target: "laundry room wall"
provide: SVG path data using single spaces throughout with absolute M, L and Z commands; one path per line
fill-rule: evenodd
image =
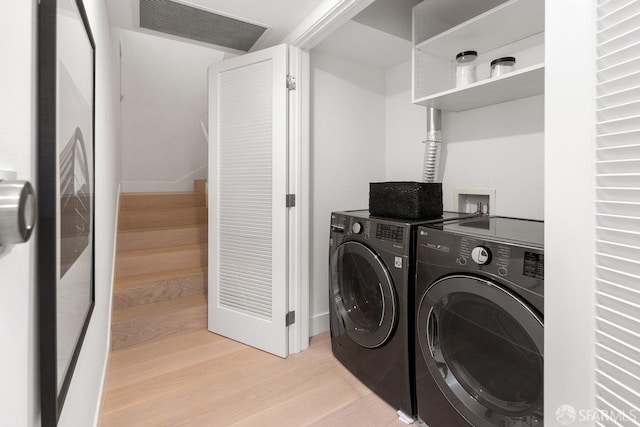
M 207 120 L 207 70 L 209 65 L 223 60 L 224 52 L 202 46 L 125 30 L 118 30 L 122 47 L 122 138 L 123 192 L 193 191 L 193 179 L 203 179 L 207 177 L 208 143 L 201 127 L 201 119 Z
M 443 191 L 446 196 L 444 203 L 448 209 L 453 209 L 455 188 L 487 188 L 495 189 L 496 201 L 491 210 L 491 214 L 513 217 L 544 220 L 544 96 L 537 96 L 488 107 L 456 113 L 447 113 L 443 115 L 443 139 L 445 143 L 445 168 L 443 178 Z
M 117 194 L 120 177 L 119 158 L 117 82 L 117 58 L 114 51 L 104 1 L 84 1 L 96 45 L 95 122 L 95 178 L 96 183 L 95 216 L 95 308 L 68 392 L 58 426 L 91 426 L 96 424 L 107 358 L 112 276 L 113 272 Z M 37 224 L 30 242 L 12 247 L 8 252 L 4 247 L 0 259 L 0 376 L 4 385 L 0 390 L 0 424 L 4 426 L 35 427 L 40 425 L 40 405 L 38 343 L 37 280 L 35 255 L 39 229 Z M 16 170 L 19 179 L 26 179 L 36 184 L 37 116 L 36 74 L 37 70 L 37 0 L 0 2 L 0 46 L 4 59 L 0 91 L 4 95 L 0 105 L 0 146 L 2 150 L 0 169 Z
M 426 107 L 412 104 L 411 99 L 411 62 L 404 62 L 386 70 L 385 75 L 385 160 L 386 180 L 392 181 L 411 180 L 421 180 L 424 151 L 424 141 L 426 137 Z
M 443 160 L 444 171 L 443 175 L 444 209 L 454 210 L 454 192 L 456 188 L 490 188 L 496 190 L 496 203 L 491 208 L 491 214 L 543 220 L 544 214 L 544 96 L 537 96 L 492 106 L 460 112 L 443 112 L 442 120 L 444 145 Z M 424 151 L 423 141 L 426 133 L 426 109 L 411 104 L 411 65 L 409 61 L 386 70 L 386 138 L 385 151 L 387 180 L 421 180 Z
M 95 210 L 95 307 L 68 391 L 58 425 L 62 427 L 89 426 L 97 424 L 108 358 L 111 316 L 111 304 L 117 218 L 117 206 L 121 176 L 120 153 L 120 115 L 118 98 L 119 76 L 119 63 L 117 41 L 112 34 L 105 5 L 106 0 L 84 1 L 84 3 L 96 46 L 95 119 L 95 177 L 96 185 Z
M 8 426 L 29 427 L 39 425 L 39 400 L 37 342 L 37 297 L 35 267 L 36 239 L 34 235 L 29 243 L 8 247 L 0 247 L 0 373 L 3 385 L 0 389 L 0 424 Z M 2 150 L 0 157 L 0 169 L 15 171 L 18 179 L 36 182 L 35 150 L 37 138 L 35 122 L 36 94 L 36 21 L 37 1 L 0 2 L 0 50 L 2 54 L 2 78 L 0 82 L 0 146 Z
M 385 142 L 385 79 L 384 70 L 332 56 L 311 51 L 311 103 L 311 206 L 310 325 L 310 334 L 314 335 L 329 330 L 328 309 L 328 261 L 330 212 L 338 210 L 367 209 L 369 182 L 384 180 L 385 174 L 384 148 Z

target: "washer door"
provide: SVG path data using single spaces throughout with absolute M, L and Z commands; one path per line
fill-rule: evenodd
M 390 274 L 382 261 L 371 249 L 361 243 L 350 241 L 342 244 L 336 249 L 330 262 L 331 290 L 337 314 L 341 317 L 346 331 L 353 341 L 366 348 L 375 348 L 383 345 L 391 335 L 395 326 L 397 313 L 395 292 Z
M 526 305 L 517 295 L 490 281 L 468 276 L 449 276 L 434 283 L 422 297 L 419 305 L 417 330 L 422 354 L 431 374 L 442 392 L 461 415 L 476 426 L 543 426 L 543 347 L 544 327 L 541 318 Z

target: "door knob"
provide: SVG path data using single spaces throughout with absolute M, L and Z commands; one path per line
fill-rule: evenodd
M 17 180 L 0 180 L 0 245 L 23 243 L 28 241 L 32 233 L 35 223 L 37 215 L 36 200 L 33 188 L 30 182 Z

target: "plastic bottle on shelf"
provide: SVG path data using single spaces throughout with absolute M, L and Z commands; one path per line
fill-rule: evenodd
M 456 57 L 456 86 L 458 88 L 467 86 L 477 81 L 476 67 L 477 51 L 465 51 L 457 54 Z
M 515 57 L 503 57 L 493 60 L 491 63 L 491 77 L 497 77 L 513 71 L 515 68 L 515 64 L 516 60 Z

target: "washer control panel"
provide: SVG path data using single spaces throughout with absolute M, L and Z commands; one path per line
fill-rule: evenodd
M 411 246 L 411 226 L 408 224 L 399 223 L 392 220 L 388 220 L 376 218 L 369 218 L 358 215 L 349 215 L 348 213 L 334 212 L 331 217 L 331 227 L 330 246 L 336 246 L 346 240 L 355 240 L 374 247 L 378 250 L 384 250 L 400 254 L 408 254 Z
M 476 246 L 471 252 L 471 257 L 474 262 L 479 265 L 485 265 L 491 262 L 492 255 L 490 249 L 484 246 Z
M 383 240 L 386 240 L 398 243 L 403 243 L 404 227 L 396 226 L 389 224 L 378 223 L 376 226 L 376 238 Z

